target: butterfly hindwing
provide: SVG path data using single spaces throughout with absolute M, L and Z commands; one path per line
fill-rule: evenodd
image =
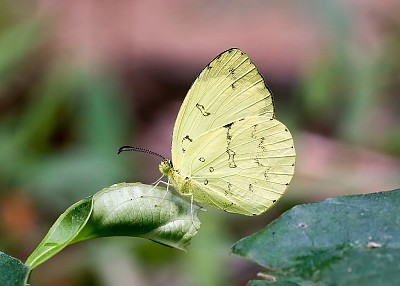
M 224 52 L 211 61 L 198 77 L 191 87 L 186 97 L 178 114 L 174 128 L 172 143 L 172 161 L 175 168 L 180 169 L 182 159 L 189 146 L 200 136 L 204 133 L 217 127 L 221 127 L 230 123 L 246 117 L 264 115 L 265 117 L 272 118 L 274 113 L 271 93 L 267 87 L 261 75 L 246 54 L 239 50 L 234 48 Z
M 204 203 L 228 211 L 248 215 L 260 214 L 267 209 L 283 195 L 294 173 L 295 153 L 291 134 L 283 124 L 276 120 L 265 116 L 254 116 L 232 122 L 223 126 L 215 128 L 201 135 L 191 143 L 184 154 L 180 171 L 181 176 L 191 178 L 194 200 L 200 203 Z

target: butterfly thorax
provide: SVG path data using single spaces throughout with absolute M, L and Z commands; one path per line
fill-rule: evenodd
M 179 171 L 174 169 L 171 160 L 166 159 L 166 160 L 161 161 L 159 165 L 159 169 L 162 174 L 168 177 L 171 183 L 175 189 L 177 191 L 183 195 L 191 195 L 191 189 L 190 185 L 191 183 L 189 178 L 187 176 L 186 178 L 179 173 Z

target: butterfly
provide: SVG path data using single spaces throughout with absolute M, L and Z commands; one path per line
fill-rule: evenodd
M 180 109 L 174 126 L 172 140 L 172 160 L 164 159 L 159 166 L 160 172 L 168 178 L 175 190 L 182 195 L 191 197 L 192 201 L 214 207 L 228 212 L 246 215 L 259 215 L 272 206 L 285 192 L 294 174 L 295 162 L 295 150 L 291 134 L 284 124 L 275 119 L 272 95 L 260 73 L 247 55 L 237 48 L 232 48 L 215 57 L 200 74 L 192 85 Z

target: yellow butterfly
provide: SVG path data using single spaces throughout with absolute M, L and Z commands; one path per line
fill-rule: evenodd
M 176 191 L 185 196 L 190 196 L 192 200 L 230 212 L 246 215 L 257 215 L 263 213 L 277 201 L 285 192 L 294 174 L 295 152 L 292 136 L 285 126 L 274 118 L 274 110 L 272 96 L 261 75 L 247 55 L 237 48 L 232 48 L 220 54 L 206 66 L 191 87 L 180 109 L 174 127 L 172 141 L 172 160 L 163 160 L 159 166 L 160 172 L 168 177 Z

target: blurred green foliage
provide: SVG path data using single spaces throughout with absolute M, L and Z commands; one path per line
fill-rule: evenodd
M 129 140 L 128 112 L 117 84 L 111 76 L 101 72 L 89 71 L 77 66 L 73 66 L 66 62 L 58 61 L 48 56 L 46 23 L 32 18 L 25 19 L 16 13 L 9 2 L 1 2 L 0 35 L 0 203 L 6 207 L 9 197 L 27 194 L 36 207 L 31 220 L 41 216 L 44 221 L 36 224 L 50 226 L 53 219 L 67 207 L 73 203 L 127 177 L 129 173 L 134 172 L 134 166 L 117 157 L 116 152 L 120 146 Z M 23 259 L 28 253 L 23 252 L 33 250 L 36 242 L 28 239 L 38 239 L 46 232 L 40 228 L 33 229 L 33 235 L 28 228 L 13 234 L 5 221 L 0 220 L 0 249 Z M 13 215 L 17 224 L 21 215 L 16 208 Z M 0 217 L 8 215 L 3 208 Z M 32 245 L 16 245 L 23 241 Z M 12 238 L 21 234 L 25 237 Z
M 37 211 L 45 220 L 43 230 L 37 229 L 38 243 L 55 217 L 73 203 L 105 187 L 129 178 L 134 171 L 134 166 L 127 164 L 131 159 L 115 155 L 118 148 L 128 142 L 132 126 L 131 117 L 122 96 L 122 92 L 115 80 L 108 74 L 87 71 L 75 66 L 44 57 L 42 53 L 46 52 L 46 30 L 41 28 L 45 25 L 36 21 L 17 21 L 0 32 L 0 108 L 2 112 L 0 116 L 0 201 L 9 194 L 27 193 L 38 207 Z M 51 283 L 66 275 L 71 285 L 105 285 L 104 281 L 116 279 L 119 270 L 109 277 L 104 265 L 110 266 L 109 257 L 105 257 L 101 252 L 109 253 L 115 260 L 128 262 L 128 270 L 135 274 L 135 269 L 150 276 L 162 267 L 170 267 L 166 274 L 173 282 L 175 278 L 178 283 L 192 283 L 199 280 L 198 285 L 224 285 L 224 263 L 214 255 L 218 252 L 222 254 L 229 250 L 230 243 L 224 237 L 224 230 L 219 227 L 222 222 L 217 219 L 212 219 L 202 230 L 201 234 L 192 247 L 195 251 L 190 255 L 184 255 L 172 250 L 139 239 L 125 240 L 121 238 L 97 242 L 97 246 L 85 250 L 85 246 L 79 246 L 83 249 L 81 254 L 63 254 L 70 263 L 79 260 L 79 270 L 64 266 L 57 268 L 58 276 L 52 277 L 44 268 L 58 265 L 57 257 L 32 273 L 32 283 Z M 18 257 L 11 249 L 20 251 L 27 246 L 16 245 L 3 234 L 0 239 L 1 249 Z M 181 273 L 181 277 L 171 278 L 168 272 Z M 96 273 L 100 277 L 97 283 L 89 273 Z M 152 279 L 139 280 L 143 283 L 151 283 Z M 32 250 L 35 246 L 34 241 L 28 247 Z M 153 283 L 159 283 L 155 275 Z M 92 261 L 93 256 L 99 258 Z
M 40 199 L 51 208 L 66 207 L 73 200 L 92 194 L 97 190 L 113 183 L 126 173 L 126 166 L 116 160 L 115 152 L 127 136 L 126 120 L 124 106 L 116 96 L 117 92 L 108 79 L 103 76 L 82 74 L 81 72 L 67 69 L 63 68 L 52 67 L 40 82 L 35 82 L 31 93 L 27 94 L 23 101 L 16 102 L 14 112 L 9 112 L 1 121 L 0 155 L 2 159 L 0 163 L 0 179 L 3 187 L 22 188 L 27 191 L 34 192 L 36 198 Z M 53 203 L 48 205 L 49 199 Z
M 298 95 L 294 102 L 294 116 L 299 128 L 314 131 L 348 142 L 375 149 L 395 155 L 400 155 L 400 101 L 397 92 L 400 82 L 398 75 L 400 68 L 400 59 L 398 51 L 400 47 L 400 30 L 395 19 L 374 19 L 383 22 L 389 36 L 382 44 L 381 53 L 374 47 L 365 46 L 361 39 L 354 38 L 354 30 L 356 18 L 353 11 L 344 7 L 339 2 L 325 1 L 310 1 L 311 5 L 307 6 L 309 10 L 314 10 L 326 38 L 326 52 L 303 77 L 298 90 Z

